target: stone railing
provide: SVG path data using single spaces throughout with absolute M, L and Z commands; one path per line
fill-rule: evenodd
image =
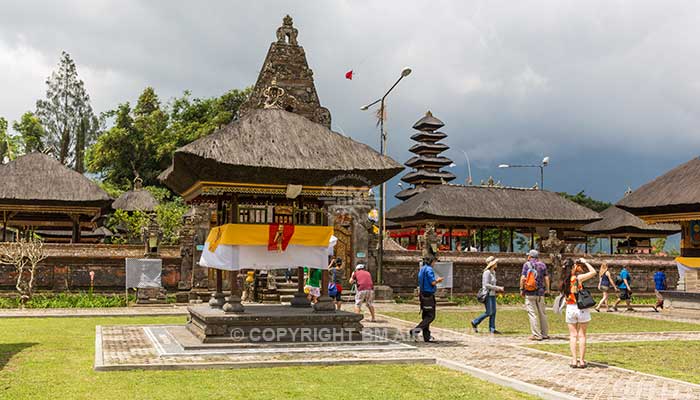
M 94 271 L 94 289 L 98 291 L 105 291 L 124 290 L 125 278 L 125 258 L 143 258 L 144 247 L 139 245 L 79 244 L 45 244 L 45 251 L 48 256 L 38 267 L 36 279 L 38 288 L 45 290 L 86 290 L 90 288 L 90 272 Z M 179 246 L 162 246 L 160 250 L 163 263 L 162 283 L 165 288 L 176 289 L 180 276 L 181 259 Z M 0 264 L 0 289 L 7 290 L 14 290 L 16 273 L 13 266 Z

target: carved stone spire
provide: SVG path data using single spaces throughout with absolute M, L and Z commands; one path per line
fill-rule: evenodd
M 282 26 L 277 29 L 276 34 L 277 41 L 271 44 L 256 83 L 249 98 L 240 108 L 240 114 L 243 115 L 251 109 L 276 107 L 299 114 L 330 129 L 331 123 L 331 116 L 329 110 L 321 106 L 315 87 L 313 79 L 313 71 L 309 68 L 303 47 L 298 45 L 297 39 L 298 31 L 293 25 L 293 20 L 288 14 L 283 20 Z M 275 96 L 273 100 L 270 96 Z

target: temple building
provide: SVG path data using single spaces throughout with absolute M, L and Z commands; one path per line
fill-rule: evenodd
M 514 251 L 514 241 L 516 232 L 529 237 L 530 247 L 536 248 L 535 233 L 542 238 L 547 237 L 550 230 L 556 230 L 558 238 L 565 238 L 585 225 L 601 219 L 597 213 L 565 198 L 556 193 L 543 190 L 501 187 L 492 183 L 491 185 L 469 186 L 446 184 L 431 186 L 388 211 L 387 218 L 401 227 L 391 231 L 390 235 L 398 240 L 402 247 L 412 250 L 420 246 L 416 238 L 424 233 L 427 227 L 434 228 L 441 239 L 441 251 L 459 250 L 484 251 L 484 229 L 499 229 L 498 247 L 500 251 Z
M 615 206 L 611 206 L 600 213 L 602 220 L 590 223 L 580 229 L 586 237 L 604 238 L 608 239 L 610 254 L 616 253 L 633 254 L 645 254 L 652 252 L 652 238 L 663 238 L 681 232 L 680 225 L 669 223 L 649 224 L 633 214 Z M 589 249 L 585 249 L 587 254 Z M 617 244 L 614 243 L 617 238 Z
M 437 131 L 444 126 L 443 122 L 433 116 L 431 112 L 427 111 L 426 115 L 419 120 L 413 125 L 413 129 L 420 131 L 412 135 L 411 139 L 418 142 L 408 150 L 416 155 L 411 158 L 404 164 L 413 170 L 404 175 L 400 180 L 412 186 L 402 190 L 394 196 L 401 200 L 406 200 L 431 186 L 438 185 L 452 181 L 456 177 L 450 172 L 441 170 L 441 168 L 453 164 L 452 160 L 440 154 L 450 148 L 439 141 L 446 138 L 447 134 Z
M 367 238 L 372 228 L 366 216 L 373 205 L 370 189 L 396 175 L 403 169 L 401 165 L 364 144 L 330 130 L 330 113 L 320 105 L 303 49 L 298 43 L 291 17 L 287 16 L 277 32 L 277 40 L 271 46 L 250 99 L 242 107 L 240 118 L 210 134 L 179 149 L 174 154 L 172 165 L 160 175 L 161 180 L 190 204 L 210 204 L 216 207 L 200 263 L 214 271 L 215 289 L 209 305 L 191 309 L 191 332 L 204 341 L 224 338 L 227 326 L 235 322 L 239 327 L 262 326 L 261 315 L 277 306 L 261 306 L 245 313 L 258 313 L 246 318 L 240 300 L 241 291 L 238 273 L 241 269 L 271 269 L 298 267 L 299 278 L 303 278 L 302 265 L 326 269 L 330 234 L 347 243 L 345 265 L 351 268 L 356 262 L 366 262 L 371 249 Z M 311 318 L 303 287 L 303 279 L 299 279 L 298 291 L 291 303 L 299 309 L 287 308 L 285 312 L 275 311 L 274 318 L 280 324 L 291 323 L 294 318 Z M 340 323 L 359 328 L 357 315 L 337 311 L 337 319 L 329 318 L 322 323 Z M 334 307 L 326 293 L 327 285 L 321 284 L 322 296 L 313 309 L 332 312 Z M 228 270 L 230 294 L 224 301 L 223 272 Z
M 61 242 L 80 243 L 83 233 L 90 242 L 98 241 L 108 233 L 98 228 L 98 220 L 109 208 L 112 202 L 111 197 L 95 183 L 83 175 L 65 166 L 51 156 L 41 153 L 31 153 L 22 156 L 0 167 L 0 208 L 3 228 L 2 237 L 3 241 L 8 240 L 7 229 L 16 229 L 20 234 L 31 231 L 40 234 L 48 242 Z
M 700 308 L 700 157 L 696 157 L 643 185 L 618 202 L 617 206 L 636 215 L 649 224 L 670 223 L 679 223 L 681 228 L 680 256 L 676 260 L 681 278 L 678 286 L 681 292 L 667 292 L 667 299 L 671 300 L 673 304 L 680 304 L 694 308 Z

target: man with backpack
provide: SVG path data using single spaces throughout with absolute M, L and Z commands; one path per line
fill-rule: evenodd
M 620 291 L 619 298 L 615 303 L 613 307 L 614 311 L 618 311 L 617 307 L 620 302 L 624 300 L 627 305 L 627 311 L 635 311 L 631 305 L 631 299 L 632 295 L 630 283 L 631 277 L 627 267 L 623 267 L 615 282 L 618 287 Z
M 520 281 L 520 293 L 525 299 L 525 307 L 528 314 L 532 336 L 528 339 L 539 341 L 545 339 L 549 339 L 548 332 L 548 324 L 546 314 L 546 309 L 544 297 L 550 293 L 550 280 L 546 265 L 539 260 L 539 251 L 532 249 L 527 254 L 527 261 L 523 266 Z

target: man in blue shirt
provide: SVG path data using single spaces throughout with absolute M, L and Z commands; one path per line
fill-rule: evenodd
M 616 283 L 620 291 L 619 298 L 616 302 L 613 307 L 614 311 L 618 311 L 617 307 L 620 302 L 624 300 L 627 305 L 627 311 L 635 311 L 631 306 L 631 297 L 632 293 L 630 284 L 631 276 L 628 270 L 628 267 L 623 267 L 618 276 L 616 280 Z
M 657 302 L 653 310 L 657 312 L 659 308 L 663 309 L 664 304 L 664 300 L 663 296 L 660 292 L 667 289 L 666 280 L 666 276 L 664 272 L 659 270 L 655 273 L 653 277 L 655 284 L 655 293 L 657 300 Z
M 434 338 L 431 335 L 429 327 L 435 318 L 436 314 L 436 302 L 435 297 L 436 285 L 444 280 L 442 277 L 436 277 L 435 273 L 432 266 L 436 260 L 433 255 L 428 255 L 423 260 L 423 264 L 418 273 L 419 298 L 422 317 L 422 321 L 413 329 L 409 333 L 415 340 L 418 333 L 422 332 L 423 338 L 425 342 L 434 342 Z

